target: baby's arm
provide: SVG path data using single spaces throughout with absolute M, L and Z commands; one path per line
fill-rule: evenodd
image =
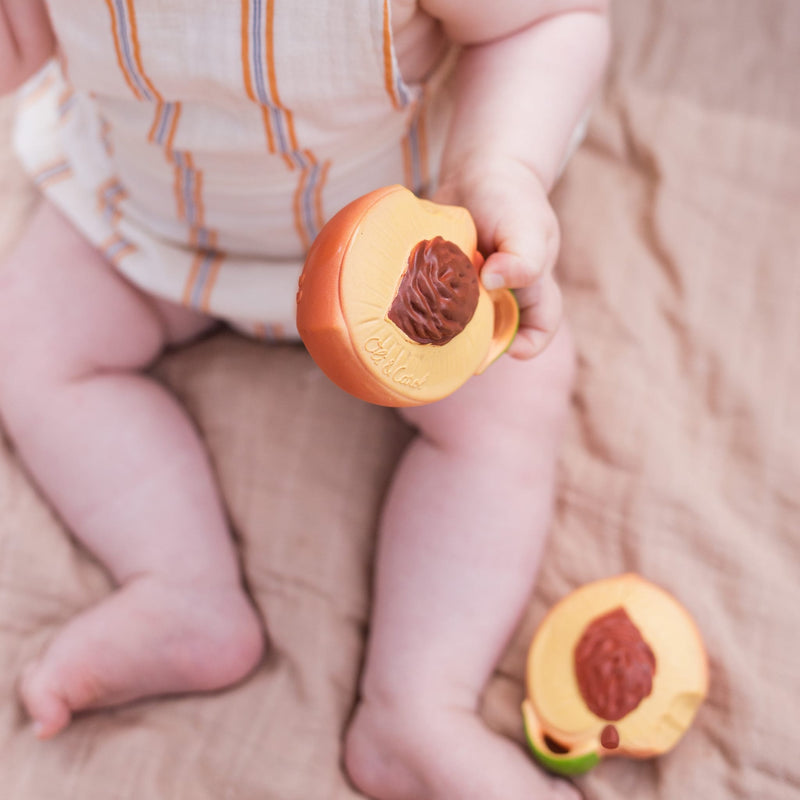
M 13 91 L 40 68 L 54 52 L 55 40 L 43 0 L 0 0 L 0 96 Z
M 510 352 L 523 359 L 539 353 L 554 334 L 561 316 L 560 293 L 550 273 L 558 251 L 558 226 L 546 197 L 557 177 L 576 128 L 586 111 L 605 68 L 608 50 L 607 0 L 420 0 L 422 9 L 441 20 L 449 37 L 464 46 L 457 69 L 456 109 L 447 141 L 437 201 L 465 204 L 476 219 L 481 247 L 489 257 L 481 275 L 488 289 L 504 285 L 516 289 L 522 312 L 520 332 Z

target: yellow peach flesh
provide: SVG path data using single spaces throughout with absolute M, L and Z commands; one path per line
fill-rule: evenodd
M 620 738 L 619 754 L 647 756 L 669 751 L 685 731 L 707 692 L 708 676 L 705 650 L 696 628 L 687 614 L 668 593 L 634 575 L 626 575 L 587 585 L 568 596 L 549 613 L 538 631 L 529 653 L 527 675 L 530 699 L 543 728 L 555 739 L 568 746 L 579 747 L 588 740 L 599 742 L 601 731 L 609 723 L 591 712 L 581 696 L 574 669 L 574 649 L 589 622 L 614 609 L 622 607 L 655 653 L 657 662 L 652 693 L 627 715 L 614 723 Z
M 359 226 L 353 234 L 346 255 L 347 269 L 342 269 L 339 286 L 342 312 L 352 338 L 353 349 L 363 366 L 384 383 L 388 382 L 399 394 L 411 396 L 418 403 L 430 402 L 452 393 L 476 371 L 485 357 L 494 326 L 494 308 L 488 293 L 482 288 L 477 308 L 471 320 L 456 338 L 440 347 L 414 342 L 386 318 L 404 269 L 380 265 L 405 265 L 414 246 L 420 241 L 440 236 L 455 243 L 466 254 L 475 253 L 476 231 L 470 216 L 464 209 L 439 205 L 420 200 L 403 189 L 386 196 L 371 208 L 368 220 L 370 235 L 363 235 Z

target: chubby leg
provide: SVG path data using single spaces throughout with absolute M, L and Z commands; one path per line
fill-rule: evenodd
M 568 332 L 562 329 L 542 356 L 524 363 L 504 357 L 445 401 L 406 412 L 406 418 L 420 430 L 400 464 L 388 499 L 379 542 L 375 602 L 360 703 L 346 740 L 346 766 L 355 784 L 369 796 L 383 800 L 525 800 L 538 797 L 575 797 L 568 783 L 548 779 L 519 747 L 486 728 L 477 715 L 480 695 L 528 600 L 551 518 L 555 466 L 571 385 L 573 358 Z
M 221 502 L 204 449 L 188 417 L 167 390 L 138 371 L 148 366 L 167 344 L 185 341 L 205 330 L 210 322 L 191 312 L 148 299 L 122 279 L 46 202 L 37 212 L 20 244 L 0 270 L 0 414 L 25 465 L 72 532 L 109 570 L 120 588 L 98 605 L 81 613 L 58 632 L 44 653 L 25 670 L 20 683 L 21 698 L 41 738 L 51 736 L 67 725 L 73 712 L 157 694 L 219 688 L 244 676 L 259 659 L 262 645 L 260 622 L 244 593 Z

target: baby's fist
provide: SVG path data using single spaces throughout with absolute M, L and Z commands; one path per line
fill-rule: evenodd
M 520 307 L 520 328 L 508 352 L 511 356 L 523 359 L 532 358 L 545 348 L 557 330 L 562 313 L 561 294 L 552 274 L 559 247 L 559 227 L 545 190 L 535 173 L 522 163 L 511 159 L 484 159 L 462 166 L 457 175 L 446 178 L 433 198 L 437 202 L 465 206 L 472 215 L 478 231 L 478 247 L 487 258 L 481 272 L 481 280 L 486 289 L 513 288 Z

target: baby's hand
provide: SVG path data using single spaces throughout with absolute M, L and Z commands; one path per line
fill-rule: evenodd
M 487 257 L 480 276 L 486 289 L 513 288 L 520 307 L 520 328 L 508 352 L 513 358 L 526 359 L 536 356 L 546 347 L 558 328 L 562 311 L 561 294 L 552 274 L 559 247 L 559 227 L 545 190 L 537 175 L 524 164 L 513 159 L 496 158 L 466 165 L 454 176 L 448 178 L 432 198 L 437 202 L 463 206 L 469 210 L 477 226 L 479 250 Z

